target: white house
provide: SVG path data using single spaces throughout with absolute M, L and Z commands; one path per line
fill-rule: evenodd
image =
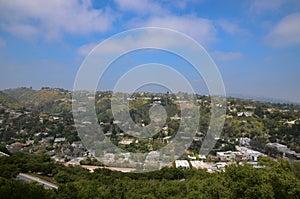
M 179 167 L 188 169 L 189 167 L 190 169 L 189 162 L 186 160 L 175 160 L 175 164 L 176 168 L 180 168 Z
M 60 137 L 62 138 L 55 138 L 54 142 L 56 143 L 61 142 L 63 142 L 67 139 L 64 137 Z

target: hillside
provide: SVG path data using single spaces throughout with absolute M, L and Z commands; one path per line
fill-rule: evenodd
M 2 92 L 4 92 L 8 95 L 12 97 L 27 108 L 35 110 L 41 112 L 48 112 L 53 113 L 66 112 L 71 110 L 71 105 L 70 101 L 71 97 L 71 93 L 63 89 L 45 87 L 40 90 L 34 90 L 30 88 L 20 87 L 22 88 L 9 89 Z
M 12 97 L 21 102 L 22 101 L 26 101 L 27 99 L 31 98 L 31 97 L 35 92 L 36 91 L 30 88 L 22 87 L 19 88 L 7 89 L 3 91 L 3 92 Z
M 218 148 L 227 143 L 232 146 L 237 143 L 236 138 L 245 137 L 251 138 L 253 147 L 259 149 L 264 150 L 265 143 L 276 142 L 286 145 L 297 152 L 300 152 L 300 106 L 292 104 L 269 103 L 235 98 L 227 98 L 227 110 L 226 119 L 221 137 L 221 141 L 217 143 L 216 147 Z M 40 90 L 35 90 L 28 88 L 21 88 L 5 90 L 6 94 L 2 93 L 3 103 L 12 106 L 18 107 L 22 105 L 29 109 L 35 110 L 41 113 L 50 113 L 55 114 L 66 113 L 70 113 L 72 104 L 71 99 L 72 93 L 63 89 L 45 87 Z M 173 136 L 178 129 L 179 123 L 172 118 L 181 114 L 174 102 L 176 101 L 175 96 L 165 94 L 149 93 L 144 93 L 142 97 L 141 93 L 136 93 L 134 98 L 129 101 L 131 118 L 137 123 L 149 124 L 150 120 L 148 110 L 155 101 L 155 96 L 159 95 L 161 105 L 165 106 L 168 113 L 168 136 Z M 98 92 L 96 96 L 96 111 L 98 120 L 106 124 L 110 124 L 114 121 L 111 111 L 111 100 L 115 100 L 111 96 L 111 92 Z M 197 100 L 199 107 L 201 118 L 198 128 L 199 132 L 207 133 L 210 115 L 210 97 L 197 95 Z M 157 140 L 152 143 L 145 143 L 141 141 L 136 145 L 124 146 L 133 151 L 138 150 L 146 151 L 161 147 L 162 143 L 158 139 L 162 139 L 166 136 L 162 131 L 154 137 Z M 123 138 L 120 130 L 117 126 L 104 125 L 103 129 L 105 133 L 112 133 L 112 140 L 116 145 Z M 194 151 L 197 151 L 201 142 L 194 144 L 190 149 Z M 142 147 L 149 144 L 147 149 Z M 122 112 L 117 114 L 123 114 Z
M 6 94 L 0 91 L 0 104 L 2 104 L 4 106 L 15 109 L 21 108 L 22 106 L 17 100 Z

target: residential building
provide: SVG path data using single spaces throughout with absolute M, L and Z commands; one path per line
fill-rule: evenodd
M 186 160 L 175 160 L 175 164 L 176 168 L 186 168 L 186 169 L 190 168 L 189 162 Z

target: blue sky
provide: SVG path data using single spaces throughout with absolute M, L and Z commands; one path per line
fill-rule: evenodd
M 243 0 L 214 1 L 202 0 L 164 0 L 160 1 L 152 0 L 121 0 L 105 1 L 73 0 L 67 1 L 51 0 L 47 1 L 33 0 L 16 0 L 12 1 L 0 0 L 0 89 L 28 86 L 38 89 L 43 86 L 58 87 L 72 89 L 76 73 L 85 57 L 94 46 L 103 40 L 117 33 L 133 28 L 152 26 L 170 28 L 187 34 L 204 46 L 219 68 L 228 94 L 237 94 L 285 99 L 300 103 L 300 0 Z M 120 70 L 116 66 L 111 72 L 119 75 Z M 130 60 L 135 64 L 140 61 Z M 188 76 L 194 81 L 193 76 Z

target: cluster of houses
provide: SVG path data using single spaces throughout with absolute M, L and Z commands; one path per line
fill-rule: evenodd
M 2 105 L 1 103 L 0 105 L 0 109 L 4 110 L 2 111 L 4 112 L 0 114 L 9 114 L 9 117 L 14 118 L 15 118 L 19 117 L 23 115 L 28 115 L 32 113 L 30 111 L 18 110 L 12 109 Z M 4 121 L 1 119 L 2 117 L 0 119 L 0 124 Z
M 236 146 L 237 151 L 233 151 L 217 152 L 216 155 L 222 162 L 237 162 L 258 161 L 258 157 L 261 156 L 265 156 L 265 155 L 258 151 L 253 150 L 246 147 Z
M 239 164 L 243 164 L 247 163 L 251 165 L 255 168 L 262 168 L 262 166 L 258 165 L 257 160 L 258 162 L 258 157 L 262 156 L 266 156 L 266 155 L 258 151 L 253 150 L 246 147 L 238 146 L 236 146 L 237 151 L 231 151 L 217 152 L 215 157 L 211 155 L 206 156 L 202 155 L 198 157 L 201 160 L 197 160 L 193 157 L 189 157 L 190 160 L 175 160 L 175 167 L 178 168 L 184 168 L 188 169 L 192 167 L 194 168 L 198 168 L 205 169 L 209 172 L 219 171 L 225 169 L 226 165 Z M 208 161 L 206 160 L 209 159 Z
M 79 165 L 81 161 L 85 160 L 89 157 L 94 157 L 94 154 L 87 152 L 81 142 L 77 142 L 69 143 L 66 138 L 61 135 L 59 137 L 49 136 L 43 132 L 34 134 L 35 137 L 43 137 L 37 142 L 33 140 L 28 140 L 24 143 L 17 142 L 7 145 L 8 150 L 12 152 L 18 151 L 24 149 L 30 148 L 29 152 L 36 153 L 43 153 L 51 155 L 56 161 Z M 208 155 L 209 156 L 200 155 L 197 157 L 188 155 L 186 160 L 174 160 L 175 167 L 188 168 L 202 168 L 210 172 L 218 171 L 224 169 L 226 165 L 247 163 L 256 168 L 261 168 L 257 163 L 259 156 L 266 156 L 262 153 L 249 148 L 251 139 L 246 137 L 237 139 L 241 146 L 236 146 L 236 151 L 224 151 L 216 152 L 216 156 Z M 125 161 L 129 164 L 134 164 L 138 162 L 131 162 L 130 153 L 119 154 L 118 157 L 114 154 L 110 153 L 105 153 L 103 164 L 108 164 L 119 160 L 123 165 Z M 238 111 L 234 105 L 231 105 L 227 107 L 232 114 L 238 117 L 251 117 L 254 113 L 256 107 L 250 106 L 244 106 L 242 111 Z M 290 149 L 286 146 L 278 143 L 269 143 L 265 146 L 275 149 L 280 152 L 282 152 L 284 156 L 293 156 L 299 159 L 300 155 Z M 40 123 L 44 123 L 46 118 L 50 121 L 63 121 L 64 117 L 57 115 L 53 115 L 41 114 L 39 118 Z M 161 155 L 154 151 L 149 153 L 145 161 L 147 165 L 156 165 L 158 157 Z M 30 112 L 21 112 L 6 108 L 4 113 L 8 113 L 13 117 L 19 117 L 24 114 L 30 114 Z M 165 133 L 165 137 L 159 138 L 159 142 L 167 144 L 172 140 L 172 136 L 168 136 L 168 131 L 167 127 L 164 127 L 163 132 Z M 124 137 L 118 144 L 123 145 L 129 145 L 133 143 L 138 143 L 138 140 Z M 162 99 L 158 97 L 151 98 L 147 97 L 141 97 L 137 99 L 152 100 L 154 104 L 160 104 Z M 86 113 L 85 102 L 80 102 L 77 111 Z M 209 106 L 210 103 L 207 100 L 197 99 L 198 104 Z M 183 104 L 188 103 L 183 99 L 177 98 L 172 100 L 175 102 Z M 195 141 L 201 141 L 202 137 L 201 133 L 192 139 Z M 180 116 L 176 115 L 170 118 L 172 120 L 181 120 Z M 86 121 L 82 121 L 82 125 L 88 125 L 92 122 Z M 129 97 L 128 101 L 136 100 L 136 97 Z M 120 121 L 115 121 L 112 123 L 122 125 Z M 288 121 L 287 123 L 292 125 L 296 121 Z M 111 132 L 107 132 L 105 136 L 111 136 Z M 101 122 L 100 125 L 111 125 Z M 94 99 L 94 96 L 89 96 L 89 99 Z M 69 101 L 69 99 L 62 99 L 62 101 Z M 274 109 L 270 109 L 269 112 L 274 111 Z M 42 152 L 41 148 L 46 148 Z M 0 119 L 0 124 L 3 122 Z
M 250 112 L 246 111 L 244 112 L 237 112 L 237 116 L 239 117 L 243 117 L 243 116 L 247 117 L 251 117 L 253 114 L 253 112 Z

